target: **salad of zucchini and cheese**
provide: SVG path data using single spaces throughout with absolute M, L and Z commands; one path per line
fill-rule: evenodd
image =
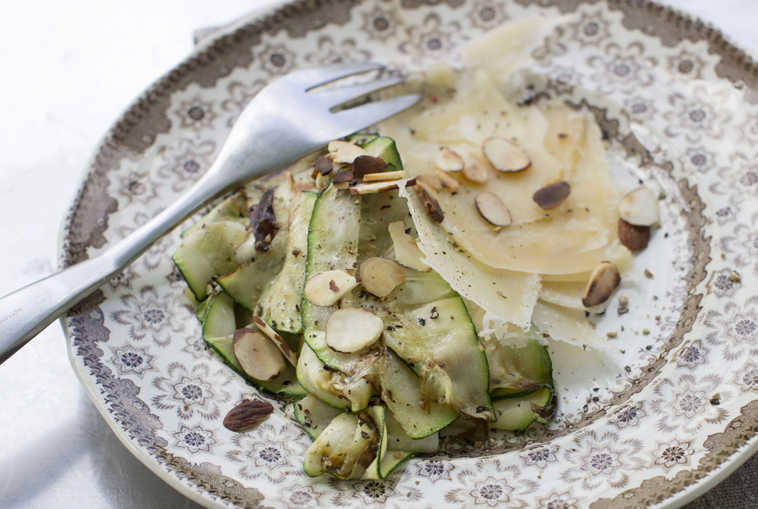
M 518 104 L 487 67 L 468 72 L 438 67 L 427 74 L 427 99 L 414 109 L 379 125 L 379 134 L 359 134 L 331 142 L 325 152 L 298 162 L 284 174 L 252 182 L 230 195 L 185 232 L 173 257 L 195 302 L 204 340 L 227 364 L 257 388 L 292 400 L 292 416 L 314 440 L 304 457 L 304 470 L 311 476 L 329 474 L 342 479 L 382 479 L 412 454 L 437 452 L 440 434 L 468 428 L 517 431 L 549 420 L 556 406 L 551 360 L 543 342 L 546 337 L 577 343 L 593 333 L 584 313 L 600 311 L 619 284 L 631 251 L 643 250 L 658 217 L 656 198 L 644 187 L 621 196 L 610 177 L 600 131 L 590 115 L 555 102 Z M 235 408 L 224 422 L 231 429 L 243 431 L 273 408 Z M 486 61 L 486 47 L 471 45 L 469 61 Z M 511 27 L 508 41 L 519 35 Z

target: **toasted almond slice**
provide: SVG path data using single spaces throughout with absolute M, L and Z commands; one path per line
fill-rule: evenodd
M 454 191 L 458 190 L 460 187 L 459 181 L 447 174 L 443 171 L 437 170 L 436 175 L 439 179 L 442 188 L 447 190 Z
M 388 229 L 393 245 L 395 257 L 396 261 L 402 265 L 409 268 L 420 271 L 427 271 L 431 269 L 422 261 L 423 255 L 413 238 L 409 234 L 405 233 L 405 226 L 402 220 L 388 224 Z
M 431 219 L 440 224 L 444 219 L 444 213 L 441 208 L 435 192 L 431 187 L 424 185 L 423 180 L 417 188 L 419 194 Z
M 253 316 L 253 321 L 257 328 L 272 341 L 282 354 L 293 366 L 297 366 L 297 357 L 284 339 L 268 324 L 264 320 L 257 316 Z
M 333 163 L 331 159 L 325 155 L 321 155 L 316 159 L 314 166 L 314 170 L 319 172 L 322 175 L 327 175 L 332 171 L 333 167 Z
M 320 306 L 330 306 L 334 304 L 341 298 L 358 285 L 357 281 L 354 276 L 343 270 L 332 270 L 318 273 L 310 277 L 306 283 L 304 291 L 305 296 L 312 304 Z
M 658 202 L 654 194 L 647 187 L 639 187 L 625 195 L 620 201 L 618 207 L 619 214 L 622 219 L 628 223 L 638 226 L 651 226 L 655 224 L 659 221 L 659 211 Z
M 358 156 L 367 155 L 365 150 L 355 144 L 339 140 L 328 143 L 328 151 L 334 163 L 344 163 L 351 164 Z
M 437 169 L 434 174 L 429 173 L 418 175 L 416 178 L 420 185 L 438 191 L 448 190 L 449 191 L 455 191 L 459 189 L 460 185 L 458 181 L 447 173 Z
M 364 174 L 362 178 L 363 182 L 371 182 L 390 181 L 400 179 L 402 179 L 405 175 L 403 171 L 390 171 L 388 172 L 384 172 L 370 173 Z
M 360 283 L 367 291 L 376 296 L 382 298 L 388 296 L 394 289 L 405 281 L 405 270 L 396 262 L 385 258 L 375 257 L 371 257 L 362 262 L 359 268 Z
M 436 191 L 442 190 L 442 181 L 437 175 L 433 174 L 421 174 L 416 177 L 418 185 L 424 187 L 430 188 Z M 443 171 L 439 173 L 444 173 Z
M 410 187 L 416 185 L 416 177 L 404 181 L 401 179 L 384 182 L 375 182 L 355 185 L 349 189 L 352 194 L 357 194 L 361 195 L 366 194 L 371 194 L 397 189 L 400 183 L 403 182 L 405 187 Z
M 325 340 L 328 346 L 335 351 L 345 353 L 352 353 L 360 351 L 376 342 L 381 335 L 384 327 L 382 319 L 370 312 L 361 308 L 349 307 L 334 311 L 327 320 Z
M 521 146 L 504 138 L 498 137 L 491 137 L 484 141 L 482 149 L 485 156 L 494 169 L 503 172 L 520 172 L 528 169 L 531 165 L 531 161 L 527 154 Z
M 337 184 L 348 183 L 354 180 L 354 176 L 352 170 L 348 169 L 346 170 L 342 170 L 335 173 L 332 178 L 332 183 Z
M 257 330 L 248 328 L 235 330 L 233 344 L 233 353 L 242 370 L 249 376 L 255 379 L 263 381 L 271 380 L 283 372 L 286 366 L 283 356 L 271 340 Z
M 470 181 L 477 184 L 483 184 L 487 182 L 488 178 L 488 173 L 486 168 L 481 164 L 478 161 L 470 160 L 465 163 L 463 170 L 463 175 Z
M 463 158 L 458 153 L 447 147 L 441 147 L 434 162 L 438 168 L 443 171 L 448 171 L 455 172 L 463 170 L 465 164 Z
M 540 207 L 545 210 L 550 210 L 559 206 L 570 194 L 571 188 L 569 183 L 565 181 L 555 183 L 545 186 L 536 191 L 533 196 L 533 201 Z
M 589 279 L 582 299 L 582 303 L 585 307 L 590 308 L 605 303 L 611 295 L 620 284 L 621 279 L 619 271 L 617 267 L 614 263 L 607 261 L 603 261 L 593 269 Z
M 647 247 L 650 237 L 650 226 L 640 226 L 629 223 L 623 219 L 619 218 L 617 227 L 618 237 L 622 245 L 623 245 L 633 252 L 641 251 Z
M 482 218 L 494 226 L 503 227 L 508 226 L 512 223 L 512 219 L 510 211 L 498 196 L 490 192 L 485 191 L 478 194 L 475 199 L 476 208 Z
M 353 162 L 353 170 L 356 178 L 360 178 L 369 173 L 375 173 L 382 172 L 387 168 L 387 163 L 382 158 L 368 155 L 359 155 Z

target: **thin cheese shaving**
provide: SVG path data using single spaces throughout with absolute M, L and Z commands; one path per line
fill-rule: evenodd
M 442 277 L 460 294 L 500 319 L 527 330 L 531 323 L 532 312 L 539 292 L 539 276 L 532 274 L 514 272 L 490 268 L 476 261 L 452 241 L 442 228 L 430 220 L 424 209 L 424 205 L 412 190 L 402 187 L 398 191 L 407 201 L 419 239 L 418 245 L 425 257 L 425 263 L 434 269 Z
M 536 327 L 542 332 L 548 334 L 551 338 L 580 347 L 584 345 L 602 350 L 604 343 L 586 319 L 583 311 L 565 308 L 540 301 L 536 303 L 532 319 Z

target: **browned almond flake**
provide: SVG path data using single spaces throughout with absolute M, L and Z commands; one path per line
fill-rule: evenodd
M 437 169 L 436 174 L 437 178 L 438 177 L 441 187 L 451 191 L 455 191 L 459 189 L 460 185 L 458 181 L 443 171 Z
M 362 182 L 371 182 L 390 181 L 395 180 L 402 179 L 405 175 L 403 171 L 382 171 L 384 172 L 370 173 L 364 174 L 362 178 Z
M 485 191 L 478 193 L 475 199 L 475 203 L 477 210 L 482 218 L 489 223 L 495 226 L 502 227 L 509 226 L 512 222 L 511 214 L 509 210 L 498 196 L 493 193 Z
M 372 257 L 363 261 L 359 268 L 360 281 L 362 286 L 370 293 L 380 298 L 388 296 L 394 289 L 405 281 L 405 271 L 397 262 L 384 258 L 376 257 Z
M 266 252 L 273 238 L 279 230 L 279 226 L 276 222 L 276 218 L 273 206 L 274 192 L 273 187 L 266 190 L 263 194 L 258 204 L 252 208 L 249 214 L 250 224 L 254 235 L 256 250 Z
M 335 184 L 347 183 L 354 180 L 353 170 L 341 170 L 334 175 L 331 181 Z
M 421 197 L 428 214 L 433 221 L 440 223 L 444 220 L 444 214 L 440 206 L 438 201 L 434 195 L 434 191 L 420 184 L 417 188 Z
M 349 164 L 353 163 L 355 159 L 361 155 L 366 155 L 366 151 L 352 143 L 339 140 L 336 140 L 329 143 L 328 146 L 329 155 L 334 163 L 345 163 Z
M 617 266 L 613 262 L 603 261 L 592 271 L 582 299 L 583 306 L 590 308 L 606 302 L 615 289 L 619 286 L 621 279 Z
M 326 175 L 330 173 L 333 168 L 333 164 L 330 158 L 326 155 L 322 155 L 316 160 L 315 165 L 315 169 L 322 175 Z
M 649 242 L 650 236 L 650 226 L 639 226 L 629 223 L 620 217 L 618 221 L 617 231 L 619 242 L 633 252 L 637 252 L 646 248 Z
M 435 191 L 456 191 L 461 187 L 457 180 L 441 170 L 437 170 L 435 174 L 428 173 L 419 175 L 416 177 L 417 181 L 428 187 Z
M 654 275 L 653 274 L 650 270 L 646 269 L 644 269 L 644 273 L 645 277 L 649 279 L 653 279 Z
M 257 380 L 268 381 L 279 375 L 286 367 L 285 361 L 277 345 L 257 329 L 243 328 L 235 330 L 232 347 L 233 353 L 241 369 L 249 376 Z
M 274 408 L 270 403 L 257 399 L 253 400 L 244 400 L 228 412 L 223 421 L 223 425 L 231 431 L 240 432 L 247 430 L 267 418 L 273 412 Z
M 385 161 L 381 158 L 367 155 L 359 155 L 353 162 L 353 173 L 356 179 L 361 179 L 365 174 L 382 172 L 385 170 L 387 165 Z
M 333 305 L 348 292 L 358 285 L 354 275 L 344 270 L 336 269 L 317 273 L 311 276 L 306 282 L 304 290 L 304 295 L 307 300 L 313 304 L 319 306 L 329 306 Z
M 325 332 L 325 341 L 332 350 L 343 353 L 353 353 L 370 346 L 378 340 L 384 329 L 383 322 L 381 318 L 369 311 L 358 307 L 348 307 L 337 310 L 331 314 L 327 322 Z
M 524 171 L 531 167 L 531 161 L 527 154 L 521 146 L 516 143 L 501 137 L 494 137 L 486 139 L 482 146 L 482 150 L 485 156 L 493 168 L 501 172 L 511 173 Z
M 449 171 L 454 172 L 464 170 L 464 160 L 458 153 L 447 147 L 440 147 L 440 150 L 435 160 L 435 163 L 438 168 L 443 171 Z
M 533 201 L 544 210 L 550 210 L 559 206 L 570 194 L 571 188 L 569 183 L 565 181 L 555 183 L 545 186 L 536 191 L 533 196 Z
M 283 337 L 279 334 L 261 318 L 257 316 L 253 316 L 253 321 L 256 326 L 265 336 L 269 338 L 280 351 L 285 358 L 295 367 L 297 364 L 297 357 Z
M 659 221 L 659 213 L 658 200 L 651 190 L 645 187 L 640 187 L 631 191 L 622 197 L 618 205 L 618 209 L 620 217 L 630 224 L 641 226 L 651 226 Z
M 441 179 L 438 175 L 430 174 L 421 174 L 416 177 L 417 181 L 422 185 L 432 189 L 438 191 L 442 190 L 442 183 Z
M 488 174 L 487 170 L 485 166 L 476 161 L 467 161 L 463 169 L 463 174 L 466 179 L 473 183 L 479 184 L 483 184 L 487 182 L 488 178 Z

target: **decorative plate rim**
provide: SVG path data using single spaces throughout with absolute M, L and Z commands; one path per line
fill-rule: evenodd
M 125 107 L 98 142 L 82 173 L 81 179 L 67 213 L 61 222 L 58 238 L 58 265 L 64 267 L 77 262 L 70 260 L 65 245 L 71 232 L 72 218 L 79 206 L 87 184 L 95 171 L 95 163 L 107 150 L 110 143 L 118 144 L 117 138 L 120 130 L 143 117 L 143 111 L 147 109 L 155 96 L 166 94 L 165 88 L 172 87 L 177 78 L 176 73 L 191 75 L 195 67 L 214 52 L 223 52 L 223 47 L 239 33 L 258 25 L 276 21 L 291 10 L 297 10 L 315 4 L 360 3 L 364 0 L 278 0 L 276 4 L 245 15 L 202 42 L 168 71 L 148 85 L 139 96 Z M 222 508 L 227 507 L 223 502 L 174 475 L 132 438 L 109 414 L 105 401 L 100 397 L 98 385 L 83 366 L 77 364 L 71 327 L 66 317 L 61 317 L 61 325 L 66 337 L 66 349 L 72 367 L 85 389 L 88 396 L 118 439 L 134 456 L 167 484 L 188 498 L 204 506 Z M 689 31 L 693 31 L 704 40 L 717 45 L 739 61 L 749 74 L 758 75 L 758 62 L 751 52 L 712 24 L 678 8 L 663 5 L 651 0 L 598 0 L 609 5 L 624 5 L 639 10 L 657 8 L 656 16 L 665 17 L 669 23 L 686 23 Z M 758 430 L 749 437 L 703 477 L 692 482 L 668 498 L 657 502 L 661 508 L 673 509 L 683 506 L 716 486 L 758 452 Z M 594 0 L 580 0 L 577 5 L 598 3 Z M 640 488 L 634 485 L 631 490 Z

